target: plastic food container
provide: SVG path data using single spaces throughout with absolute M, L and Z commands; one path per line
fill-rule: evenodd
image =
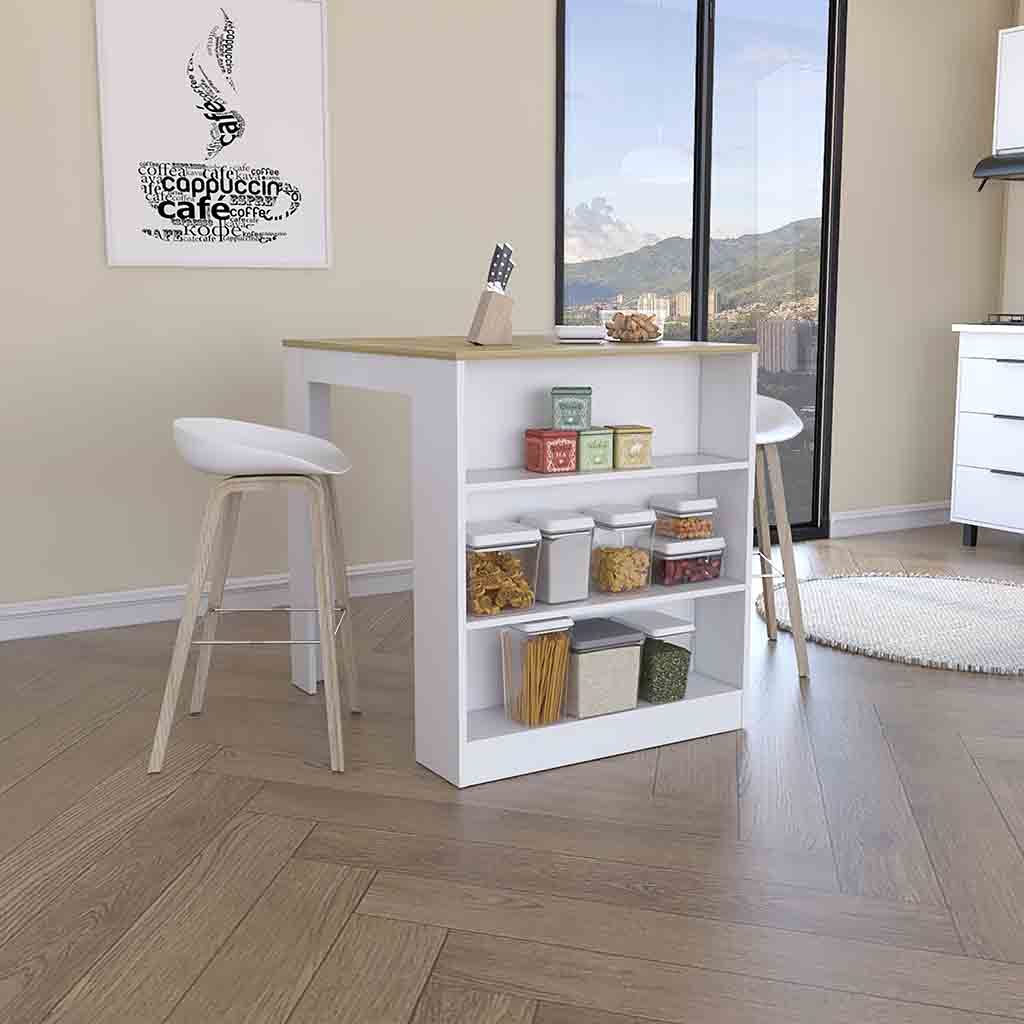
M 577 467 L 579 472 L 607 471 L 614 469 L 613 431 L 606 427 L 594 427 L 588 430 L 581 430 L 578 434 L 577 457 Z
M 537 591 L 538 601 L 551 604 L 585 600 L 589 595 L 592 540 L 595 523 L 591 517 L 574 512 L 552 512 L 544 511 L 521 516 L 522 523 L 539 529 L 541 537 Z
M 650 583 L 655 514 L 653 510 L 629 505 L 605 505 L 586 510 L 595 522 L 591 568 L 591 583 L 596 590 L 607 593 L 618 593 L 645 589 Z
M 655 532 L 657 536 L 686 540 L 712 538 L 714 527 L 714 517 L 718 504 L 715 498 L 694 499 L 684 495 L 663 494 L 651 498 L 650 505 L 655 511 L 657 519 Z
M 505 713 L 509 719 L 530 727 L 551 724 L 563 717 L 569 664 L 570 631 L 573 625 L 572 619 L 564 618 L 524 624 L 503 629 L 501 635 Z
M 620 617 L 618 621 L 632 628 L 639 629 L 645 636 L 641 654 L 638 693 L 640 700 L 653 704 L 673 702 L 684 698 L 693 651 L 695 632 L 694 623 L 661 612 L 647 611 Z
M 654 582 L 669 586 L 691 584 L 720 578 L 726 542 L 720 537 L 688 541 L 678 541 L 660 537 L 654 543 Z
M 580 431 L 591 428 L 592 388 L 586 385 L 578 387 L 554 387 L 551 392 L 552 418 L 552 427 L 556 429 Z
M 653 428 L 641 425 L 615 425 L 611 426 L 613 432 L 614 469 L 626 469 L 647 468 L 652 465 L 653 435 Z
M 643 632 L 609 619 L 591 619 L 578 622 L 573 626 L 566 712 L 570 717 L 585 718 L 636 708 Z
M 575 430 L 558 430 L 550 428 L 532 428 L 525 431 L 525 454 L 526 468 L 530 471 L 541 473 L 566 473 L 575 472 L 577 467 L 577 434 Z
M 491 615 L 509 609 L 528 609 L 534 605 L 540 535 L 539 530 L 512 521 L 481 521 L 468 523 L 466 528 L 467 564 L 467 610 L 470 615 Z

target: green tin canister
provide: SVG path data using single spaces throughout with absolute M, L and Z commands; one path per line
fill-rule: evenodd
M 583 431 L 591 428 L 592 388 L 587 385 L 577 387 L 556 387 L 551 390 L 552 424 L 554 429 Z
M 577 461 L 577 467 L 579 472 L 602 471 L 609 471 L 613 469 L 613 430 L 603 427 L 596 427 L 578 432 Z

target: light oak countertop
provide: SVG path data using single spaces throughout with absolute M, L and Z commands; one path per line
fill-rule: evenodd
M 679 341 L 666 341 L 642 344 L 615 343 L 599 344 L 560 344 L 550 335 L 518 335 L 512 344 L 500 346 L 479 346 L 471 344 L 462 337 L 403 337 L 381 338 L 285 339 L 282 344 L 287 347 L 461 361 L 479 360 L 544 359 L 637 356 L 651 357 L 687 355 L 691 356 L 749 354 L 757 351 L 757 344 Z

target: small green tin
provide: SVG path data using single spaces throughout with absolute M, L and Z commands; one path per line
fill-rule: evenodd
M 556 387 L 551 390 L 552 423 L 553 429 L 572 430 L 589 430 L 591 426 L 592 389 L 588 386 L 579 387 Z
M 613 434 L 612 429 L 601 427 L 578 431 L 577 466 L 579 472 L 602 471 L 609 471 L 613 469 Z

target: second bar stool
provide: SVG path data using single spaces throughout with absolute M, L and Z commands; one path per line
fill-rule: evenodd
M 771 559 L 771 545 L 768 508 L 768 484 L 770 480 L 785 584 L 799 675 L 803 679 L 809 679 L 809 668 L 798 581 L 780 459 L 777 445 L 798 436 L 803 431 L 803 424 L 798 415 L 784 402 L 762 395 L 756 395 L 756 412 L 755 523 L 760 560 L 766 623 L 769 640 L 777 640 L 777 622 L 772 579 L 777 573 Z
M 190 706 L 192 715 L 202 712 L 213 647 L 220 643 L 215 636 L 242 497 L 249 492 L 297 487 L 308 495 L 311 513 L 317 608 L 304 610 L 318 615 L 321 656 L 332 771 L 344 769 L 342 721 L 336 641 L 340 638 L 346 688 L 350 710 L 359 711 L 358 686 L 342 531 L 333 478 L 348 472 L 352 464 L 340 449 L 325 440 L 301 433 L 233 420 L 209 418 L 184 418 L 174 422 L 174 439 L 180 455 L 195 469 L 223 477 L 215 486 L 206 505 L 195 562 L 185 599 L 149 763 L 149 773 L 161 771 L 191 645 L 200 647 Z M 209 579 L 209 600 L 200 641 L 193 641 L 203 590 Z M 292 643 L 286 640 L 259 643 Z

